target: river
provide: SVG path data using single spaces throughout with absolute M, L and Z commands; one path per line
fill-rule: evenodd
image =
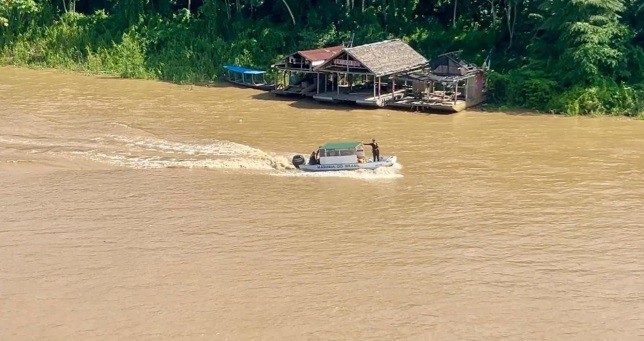
M 507 340 L 642 340 L 644 334 L 644 121 L 615 118 L 569 117 L 473 111 L 442 115 L 319 104 L 306 100 L 280 99 L 259 91 L 222 85 L 203 87 L 2 66 L 0 70 L 0 339 L 253 339 L 278 340 L 328 339 Z M 399 165 L 382 170 L 312 174 L 298 172 L 288 165 L 293 154 L 308 155 L 325 141 L 378 139 L 382 155 L 398 155 Z

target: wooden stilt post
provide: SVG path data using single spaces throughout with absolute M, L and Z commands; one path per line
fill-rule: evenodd
M 373 79 L 373 96 L 375 100 L 376 97 L 376 78 L 374 74 Z
M 328 91 L 328 75 L 326 72 L 324 75 L 325 81 L 324 85 L 325 93 Z
M 458 81 L 455 82 L 454 95 L 454 103 L 455 105 L 457 101 L 458 85 Z
M 319 85 L 320 79 L 320 75 L 318 71 L 317 75 L 316 92 L 316 94 L 319 94 L 320 92 L 320 83 Z

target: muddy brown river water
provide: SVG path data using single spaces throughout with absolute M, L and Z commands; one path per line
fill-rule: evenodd
M 0 68 L 0 339 L 124 339 L 293 340 L 316 339 L 385 340 L 644 340 L 644 122 L 618 118 L 593 118 L 475 112 L 441 115 L 327 105 L 277 98 L 259 91 L 225 86 L 201 87 L 5 67 Z M 379 141 L 382 155 L 398 155 L 398 166 L 374 171 L 303 174 L 288 166 L 294 153 L 307 155 L 327 140 L 367 140 L 374 137 Z

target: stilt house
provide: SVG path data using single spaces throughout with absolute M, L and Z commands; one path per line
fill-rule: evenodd
M 459 111 L 478 104 L 485 100 L 485 84 L 484 69 L 468 63 L 458 57 L 458 51 L 441 55 L 430 63 L 430 69 L 417 72 L 410 72 L 400 76 L 399 80 L 413 84 L 410 90 L 402 100 L 392 105 L 398 106 L 424 108 L 452 111 Z
M 311 96 L 317 93 L 318 84 L 315 83 L 320 79 L 315 68 L 343 49 L 344 45 L 340 45 L 324 48 L 298 51 L 284 58 L 280 63 L 273 65 L 277 70 L 281 72 L 283 77 L 282 84 L 279 88 L 273 91 L 274 94 L 281 95 L 298 95 Z
M 383 106 L 388 102 L 404 96 L 404 90 L 399 83 L 397 88 L 396 79 L 398 75 L 427 67 L 429 61 L 400 39 L 395 39 L 342 49 L 316 68 L 317 76 L 321 78 L 317 83 L 319 85 L 316 91 L 315 99 L 323 101 L 344 102 L 352 102 L 360 104 Z

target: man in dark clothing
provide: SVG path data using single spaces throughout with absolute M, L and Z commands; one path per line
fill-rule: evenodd
M 312 152 L 310 157 L 309 160 L 309 165 L 314 165 L 318 164 L 315 150 L 314 152 Z
M 373 159 L 374 162 L 380 161 L 379 151 L 379 147 L 378 144 L 375 139 L 372 139 L 372 143 L 363 143 L 364 145 L 368 145 L 372 147 L 372 151 Z

